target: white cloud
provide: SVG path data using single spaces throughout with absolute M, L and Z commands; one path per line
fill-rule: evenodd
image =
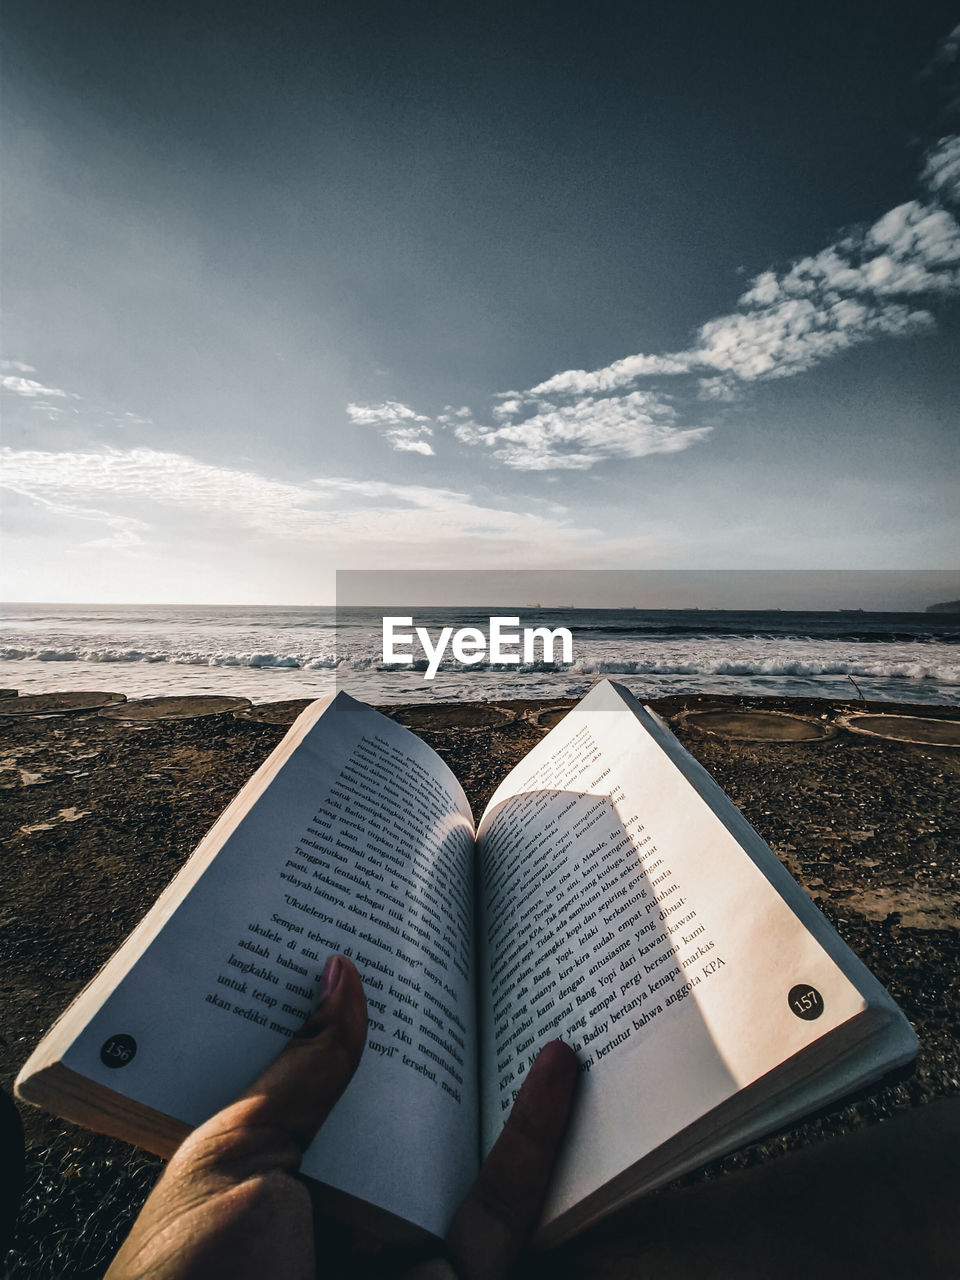
M 376 427 L 381 430 L 384 437 L 395 451 L 416 452 L 431 457 L 435 451 L 425 438 L 433 434 L 429 418 L 396 401 L 388 401 L 375 405 L 347 404 L 346 411 L 349 419 L 355 425 Z
M 0 377 L 0 387 L 15 394 L 27 398 L 67 398 L 67 393 L 60 389 L 48 387 L 36 381 L 17 374 L 10 374 Z
M 138 558 L 161 553 L 167 562 L 197 557 L 207 563 L 219 555 L 236 571 L 251 554 L 270 556 L 287 570 L 301 562 L 306 580 L 319 569 L 382 567 L 385 546 L 397 563 L 413 567 L 485 566 L 505 558 L 523 568 L 592 563 L 599 531 L 573 527 L 560 511 L 513 511 L 477 502 L 464 493 L 437 487 L 329 477 L 294 483 L 231 468 L 212 466 L 183 455 L 145 449 L 113 450 L 98 453 L 22 451 L 0 448 L 0 483 L 62 516 L 103 523 L 107 535 L 93 545 L 119 552 L 131 547 Z M 607 542 L 610 553 L 628 559 L 646 554 L 654 543 L 639 536 L 622 543 Z
M 960 23 L 942 40 L 937 52 L 935 62 L 941 65 L 948 65 L 955 61 L 960 50 Z
M 737 390 L 735 380 L 728 375 L 719 375 L 717 376 L 697 379 L 698 397 L 702 400 L 720 403 L 731 403 L 737 398 Z
M 960 228 L 952 215 L 942 208 L 932 208 L 913 200 L 896 207 L 876 221 L 867 233 L 865 240 L 867 252 L 877 247 L 888 263 L 891 259 L 903 269 L 919 269 L 918 284 L 911 276 L 903 286 L 893 285 L 893 291 L 922 292 L 930 288 L 946 287 L 933 273 L 960 264 Z M 958 282 L 955 275 L 946 274 L 943 280 L 956 286 Z M 877 283 L 870 279 L 866 286 L 877 288 Z M 885 279 L 882 287 L 887 291 L 891 291 Z M 876 258 L 866 260 L 868 268 Z M 956 159 L 960 164 L 960 150 Z
M 444 490 L 333 478 L 319 478 L 306 485 L 270 479 L 251 472 L 205 464 L 187 456 L 143 448 L 94 452 L 62 452 L 20 451 L 0 449 L 0 482 L 12 490 L 46 503 L 109 497 L 193 510 L 200 516 L 233 521 L 282 538 L 307 535 L 325 519 L 337 520 L 336 505 L 344 495 L 380 499 L 385 509 L 394 504 L 426 508 L 438 502 L 463 497 Z
M 951 213 L 939 205 L 911 200 L 887 212 L 865 231 L 849 234 L 815 255 L 800 258 L 781 274 L 769 269 L 757 276 L 739 300 L 736 311 L 703 323 L 689 349 L 663 355 L 633 354 L 596 370 L 568 369 L 532 387 L 528 395 L 594 396 L 621 390 L 639 379 L 701 373 L 700 394 L 713 399 L 729 399 L 736 384 L 797 374 L 848 348 L 880 336 L 902 336 L 932 326 L 932 315 L 910 300 L 960 294 L 960 227 Z M 943 137 L 927 155 L 921 178 L 935 197 L 947 201 L 960 198 L 960 136 Z M 725 382 L 714 381 L 710 371 L 724 375 Z
M 35 367 L 18 360 L 2 359 L 0 362 L 0 370 L 7 372 L 13 372 L 23 374 L 28 374 L 37 372 Z
M 108 412 L 106 416 L 118 426 L 122 428 L 145 427 L 153 425 L 152 420 L 139 414 L 127 411 L 120 413 Z
M 410 422 L 429 423 L 427 416 L 418 414 L 412 409 L 396 401 L 388 401 L 375 405 L 360 405 L 352 403 L 347 405 L 347 413 L 353 423 L 360 425 L 389 426 Z
M 421 439 L 412 439 L 401 436 L 399 432 L 387 436 L 395 450 L 418 453 L 427 456 L 433 456 L 435 452 L 429 443 Z
M 853 347 L 883 337 L 902 337 L 931 329 L 936 321 L 925 303 L 960 295 L 960 225 L 945 205 L 960 192 L 960 136 L 941 137 L 926 157 L 920 178 L 932 196 L 929 203 L 911 199 L 889 210 L 868 227 L 849 232 L 816 254 L 799 258 L 782 270 L 764 270 L 752 280 L 732 311 L 702 323 L 687 349 L 661 354 L 637 353 L 592 370 L 568 368 L 521 392 L 505 391 L 491 396 L 490 425 L 477 420 L 466 406 L 456 410 L 450 405 L 434 420 L 464 444 L 485 447 L 501 463 L 518 471 L 585 470 L 608 458 L 634 458 L 686 449 L 707 437 L 710 425 L 681 425 L 677 408 L 680 393 L 703 421 L 703 405 L 733 403 L 751 383 L 795 376 Z M 376 406 L 348 406 L 352 422 L 380 427 L 393 448 L 431 453 L 429 419 L 392 400 Z M 630 389 L 639 379 L 681 379 L 678 394 Z
M 385 437 L 394 450 L 420 453 L 427 456 L 432 456 L 434 451 L 431 445 L 423 438 L 424 434 L 432 435 L 432 428 L 419 427 L 417 428 L 396 428 L 385 432 Z
M 612 391 L 627 385 L 639 377 L 683 373 L 689 369 L 688 353 L 675 353 L 667 356 L 645 355 L 641 354 L 627 357 L 600 369 L 590 372 L 580 369 L 563 371 L 531 388 L 530 395 L 571 394 L 593 394 Z
M 945 201 L 952 203 L 960 203 L 960 136 L 952 135 L 940 139 L 934 148 L 929 152 L 921 177 L 928 189 Z M 960 43 L 960 26 L 955 33 Z
M 791 376 L 807 369 L 877 334 L 901 335 L 928 327 L 933 321 L 926 312 L 913 310 L 898 303 L 869 306 L 847 299 L 792 297 L 782 291 L 775 304 L 744 313 L 735 313 L 709 322 L 699 331 L 698 364 L 743 382 Z M 736 384 L 726 383 L 727 399 Z
M 492 407 L 492 413 L 495 418 L 502 420 L 515 416 L 521 412 L 524 403 L 518 398 L 505 399 Z
M 878 336 L 904 336 L 933 326 L 933 316 L 911 300 L 960 293 L 960 227 L 949 211 L 911 200 L 887 212 L 865 231 L 851 235 L 817 254 L 796 260 L 781 276 L 770 270 L 757 276 L 739 300 L 739 311 L 707 322 L 698 332 L 696 343 L 687 354 L 691 367 L 712 369 L 744 382 L 790 376 L 808 369 L 827 358 Z
M 117 514 L 89 504 L 70 501 L 70 491 L 49 486 L 24 484 L 24 478 L 17 465 L 7 468 L 8 460 L 15 457 L 12 450 L 0 448 L 0 486 L 32 499 L 51 516 L 103 526 L 109 531 L 105 536 L 75 540 L 63 549 L 65 555 L 72 555 L 78 550 L 93 548 L 131 549 L 143 545 L 142 533 L 150 527 L 145 522 L 135 517 Z
M 638 458 L 652 454 L 681 451 L 709 433 L 709 427 L 680 430 L 673 425 L 676 414 L 672 406 L 654 393 L 636 391 L 624 396 L 599 399 L 584 397 L 569 405 L 548 405 L 521 422 L 493 428 L 471 423 L 456 428 L 455 435 L 465 443 L 487 445 L 506 466 L 522 470 L 586 470 L 607 457 Z
M 452 423 L 456 424 L 458 421 L 471 420 L 473 416 L 473 413 L 469 406 L 463 406 L 458 409 L 449 404 L 444 406 L 444 412 L 436 416 L 435 422 L 442 426 L 446 426 Z

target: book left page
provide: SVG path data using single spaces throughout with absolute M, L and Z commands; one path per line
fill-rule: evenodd
M 286 1043 L 310 1012 L 324 960 L 335 951 L 351 957 L 362 975 L 369 1011 L 368 1041 L 358 1072 L 303 1160 L 303 1173 L 439 1235 L 476 1172 L 478 1151 L 473 953 L 473 826 L 468 803 L 456 778 L 434 752 L 408 730 L 341 693 L 307 731 L 248 812 L 220 838 L 216 827 L 194 856 L 208 856 L 211 837 L 221 847 L 142 955 L 62 1055 L 64 1066 L 158 1111 L 195 1126 L 243 1090 Z

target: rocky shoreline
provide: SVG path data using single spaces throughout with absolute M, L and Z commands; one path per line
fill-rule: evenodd
M 915 1071 L 686 1179 L 695 1184 L 960 1091 L 957 1062 L 960 1033 L 960 896 L 956 799 L 960 750 L 872 738 L 839 729 L 834 736 L 797 742 L 744 742 L 702 732 L 682 713 L 713 708 L 780 710 L 836 727 L 845 713 L 867 710 L 956 720 L 957 709 L 801 699 L 686 697 L 655 700 L 652 705 L 743 811 L 848 942 L 896 998 L 917 1030 L 922 1050 Z M 0 1070 L 5 1090 L 41 1035 L 140 919 L 219 813 L 286 732 L 261 707 L 248 714 L 138 723 L 83 713 L 3 721 L 0 727 L 0 787 L 4 795 L 3 817 L 5 905 L 0 910 Z M 23 1115 L 28 1142 L 29 1180 L 20 1233 L 3 1275 L 10 1276 L 98 1276 L 154 1178 L 157 1162 L 117 1142 L 98 1137 L 28 1108 Z M 449 761 L 478 815 L 502 776 L 534 745 L 569 701 L 388 707 Z

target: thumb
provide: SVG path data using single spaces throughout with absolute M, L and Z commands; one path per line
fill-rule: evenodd
M 365 1046 L 367 1026 L 366 1002 L 360 977 L 350 959 L 338 955 L 330 957 L 324 969 L 317 1007 L 296 1036 L 241 1097 L 246 1124 L 271 1126 L 290 1135 L 303 1150 L 307 1147 L 354 1074 Z
M 349 959 L 333 955 L 325 966 L 316 1010 L 280 1054 L 244 1094 L 191 1133 L 173 1155 L 109 1273 L 110 1277 L 267 1274 L 252 1261 L 250 1234 L 258 1194 L 278 1187 L 272 1176 L 297 1169 L 301 1155 L 348 1084 L 360 1060 L 366 1036 L 366 1003 L 359 975 Z M 203 1251 L 206 1242 L 220 1255 L 217 1269 L 203 1263 L 190 1270 L 191 1249 Z M 303 1187 L 282 1192 L 278 1213 L 289 1223 L 299 1191 L 310 1207 Z M 242 1253 L 248 1269 L 233 1264 L 234 1246 Z

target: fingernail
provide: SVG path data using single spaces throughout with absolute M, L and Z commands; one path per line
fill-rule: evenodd
M 334 992 L 338 985 L 344 971 L 341 957 L 333 955 L 328 958 L 324 967 L 316 997 L 317 1003 L 324 1001 Z

